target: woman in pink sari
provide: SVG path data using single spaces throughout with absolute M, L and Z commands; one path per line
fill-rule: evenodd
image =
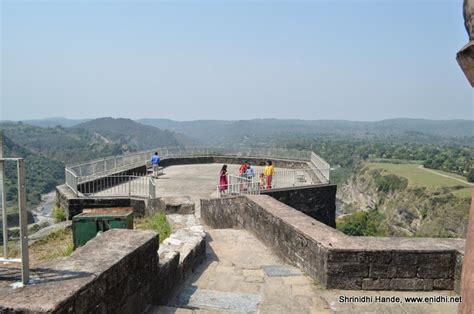
M 219 191 L 221 195 L 225 194 L 228 188 L 227 171 L 227 165 L 224 164 L 220 172 L 219 187 Z

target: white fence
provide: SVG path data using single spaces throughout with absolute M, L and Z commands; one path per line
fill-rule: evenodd
M 112 182 L 117 173 L 129 170 L 141 166 L 146 165 L 154 152 L 158 152 L 161 158 L 205 156 L 259 157 L 291 160 L 306 161 L 313 173 L 308 173 L 308 170 L 278 170 L 274 177 L 272 186 L 276 187 L 293 186 L 301 180 L 308 182 L 315 183 L 318 181 L 325 183 L 329 182 L 329 172 L 330 168 L 329 164 L 320 157 L 311 151 L 270 148 L 260 149 L 241 147 L 224 148 L 220 147 L 214 148 L 160 148 L 141 152 L 110 157 L 79 164 L 67 166 L 65 170 L 66 185 L 78 196 L 81 196 L 88 194 L 78 190 L 79 185 L 82 187 L 91 185 L 98 184 L 93 182 L 101 178 L 112 177 Z M 149 182 L 147 186 L 147 192 L 140 191 L 139 195 L 151 197 L 153 195 L 152 188 L 153 183 Z M 97 195 L 99 192 L 95 192 L 89 195 Z M 98 191 L 91 188 L 90 191 Z
M 322 183 L 329 183 L 330 179 L 330 167 L 329 163 L 328 163 L 318 155 L 313 152 L 311 152 L 311 158 L 310 165 L 312 169 L 318 178 L 321 182 Z
M 146 176 L 136 174 L 138 175 L 110 175 L 103 177 L 97 177 L 87 182 L 82 183 L 80 195 L 86 197 L 112 197 L 110 196 L 118 197 L 122 196 L 123 197 L 127 196 L 151 198 L 155 198 L 155 183 L 153 177 Z
M 303 169 L 281 169 L 283 170 L 276 169 L 272 178 L 272 182 L 271 184 L 272 188 L 276 188 L 291 187 L 302 185 L 313 184 L 315 183 L 312 178 L 311 174 L 308 172 L 311 170 Z M 264 172 L 261 170 L 255 172 L 255 180 L 260 180 L 260 176 Z
M 260 186 L 259 181 L 249 179 L 242 177 L 232 175 L 228 175 L 227 180 L 228 178 L 228 184 L 224 191 L 218 191 L 222 194 L 231 195 L 254 194 L 260 194 Z
M 264 171 L 258 170 L 253 178 L 249 178 L 233 175 L 228 175 L 228 185 L 227 189 L 223 194 L 237 195 L 244 194 L 260 194 L 261 191 L 269 188 L 267 184 L 267 179 L 265 176 L 261 177 Z M 314 183 L 308 169 L 285 169 L 283 170 L 275 170 L 271 183 L 271 189 L 280 188 L 300 186 Z

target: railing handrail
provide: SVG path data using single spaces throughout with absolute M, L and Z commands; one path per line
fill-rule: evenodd
M 269 148 L 265 149 L 237 147 L 234 149 L 219 147 L 198 147 L 194 148 L 190 147 L 186 148 L 180 147 L 166 147 L 101 158 L 81 163 L 66 166 L 65 170 L 66 176 L 66 185 L 78 194 L 77 188 L 78 184 L 105 177 L 114 175 L 114 172 L 128 170 L 138 165 L 146 165 L 153 152 L 157 151 L 163 159 L 175 157 L 196 156 L 200 155 L 229 156 L 251 158 L 269 158 L 283 160 L 306 161 L 313 165 L 316 170 L 311 167 L 310 168 L 321 182 L 329 182 L 329 175 L 330 165 L 323 159 L 312 151 L 275 148 Z M 261 173 L 256 171 L 256 176 Z M 276 171 L 282 171 L 277 169 Z

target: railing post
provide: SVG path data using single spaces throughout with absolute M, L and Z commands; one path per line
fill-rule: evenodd
M 7 216 L 6 199 L 5 182 L 4 165 L 4 161 L 2 160 L 3 156 L 3 133 L 0 133 L 0 183 L 2 203 L 2 216 L 3 222 L 2 220 L 3 242 L 3 252 L 4 258 L 8 258 L 8 233 Z
M 25 175 L 25 164 L 24 159 L 19 159 L 17 164 L 18 170 L 18 198 L 19 216 L 20 230 L 21 248 L 22 280 L 23 284 L 27 284 L 29 281 L 29 265 L 28 242 L 28 233 L 27 226 L 28 222 L 27 219 L 26 198 Z

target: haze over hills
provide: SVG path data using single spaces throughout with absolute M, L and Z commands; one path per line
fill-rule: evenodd
M 71 119 L 60 117 L 51 117 L 53 118 L 40 119 L 24 120 L 21 122 L 28 124 L 43 127 L 57 127 L 55 126 L 69 127 L 88 121 L 92 120 L 90 119 Z
M 381 137 L 404 137 L 407 133 L 414 137 L 421 137 L 421 140 L 426 140 L 426 136 L 440 138 L 465 138 L 474 144 L 474 120 L 433 120 L 400 118 L 380 121 L 366 122 L 339 120 L 295 120 L 261 119 L 232 121 L 218 120 L 176 121 L 164 119 L 142 119 L 137 121 L 141 123 L 164 129 L 181 132 L 186 135 L 206 142 L 215 143 L 224 140 L 241 138 L 245 136 L 268 136 L 276 133 L 318 135 L 348 136 L 354 138 Z

